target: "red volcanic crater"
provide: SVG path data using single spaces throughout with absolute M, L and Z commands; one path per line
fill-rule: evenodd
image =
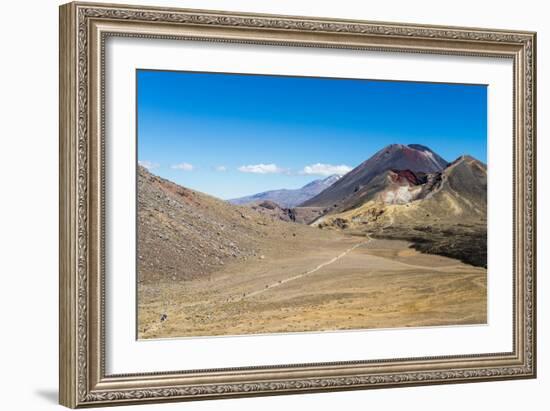
M 425 183 L 425 178 L 422 178 L 410 170 L 399 170 L 393 169 L 392 172 L 391 178 L 393 182 L 397 182 L 405 180 L 407 181 L 412 185 L 419 185 Z

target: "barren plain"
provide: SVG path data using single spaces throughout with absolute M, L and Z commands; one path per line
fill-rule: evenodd
M 330 235 L 326 238 L 319 232 L 317 238 L 312 235 L 305 247 L 295 247 L 291 250 L 274 250 L 257 261 L 238 261 L 207 277 L 183 282 L 168 280 L 139 285 L 139 338 L 155 338 L 299 332 L 309 331 L 472 324 L 486 323 L 486 269 L 472 266 L 450 258 L 420 253 L 410 248 L 407 242 L 395 240 L 379 240 L 362 237 Z

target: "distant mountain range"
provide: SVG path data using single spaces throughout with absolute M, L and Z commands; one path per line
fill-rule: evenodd
M 254 210 L 281 220 L 306 224 L 324 229 L 341 230 L 358 235 L 367 234 L 384 238 L 401 239 L 411 242 L 416 249 L 425 252 L 438 254 L 460 259 L 465 262 L 479 266 L 486 266 L 487 167 L 484 163 L 468 155 L 464 155 L 449 163 L 428 147 L 418 144 L 392 144 L 382 149 L 322 191 L 294 207 L 287 208 L 276 205 L 284 202 L 283 196 L 271 201 L 258 201 L 248 205 Z
M 444 203 L 439 207 L 442 216 L 453 214 L 482 215 L 486 210 L 486 165 L 470 156 L 462 156 L 450 163 L 429 148 L 419 144 L 392 144 L 385 147 L 343 176 L 333 175 L 323 179 L 316 180 L 299 189 L 292 190 L 286 189 L 268 191 L 228 201 L 232 204 L 248 206 L 271 215 L 280 215 L 284 221 L 306 208 L 308 217 L 316 216 L 327 222 L 322 216 L 336 215 L 351 210 L 358 210 L 367 204 L 400 205 L 422 200 L 432 204 L 437 200 Z M 411 214 L 411 208 L 406 213 Z
M 271 201 L 283 208 L 293 208 L 317 195 L 332 185 L 340 179 L 341 175 L 332 175 L 323 179 L 318 179 L 313 181 L 298 189 L 283 189 L 267 191 L 252 195 L 234 199 L 228 200 L 230 204 L 239 205 L 246 205 L 266 201 Z

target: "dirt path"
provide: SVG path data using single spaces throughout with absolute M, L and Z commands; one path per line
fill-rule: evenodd
M 327 261 L 320 264 L 314 268 L 310 270 L 292 277 L 286 278 L 265 286 L 265 288 L 254 291 L 244 295 L 241 299 L 252 297 L 258 295 L 267 291 L 273 288 L 278 287 L 291 281 L 297 280 L 314 273 L 346 256 L 349 253 L 359 247 L 371 241 L 370 236 L 369 239 L 360 243 L 356 244 L 350 248 L 346 250 L 337 256 Z

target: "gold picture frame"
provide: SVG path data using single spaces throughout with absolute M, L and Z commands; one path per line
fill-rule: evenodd
M 312 18 L 300 17 L 85 3 L 76 2 L 60 6 L 60 403 L 71 408 L 135 403 L 190 400 L 436 384 L 531 378 L 536 377 L 536 171 L 536 33 L 528 32 Z M 513 352 L 472 355 L 272 366 L 125 375 L 105 375 L 104 258 L 104 97 L 104 44 L 109 36 L 247 43 L 251 44 L 318 47 L 495 57 L 512 59 L 514 67 L 514 301 Z

